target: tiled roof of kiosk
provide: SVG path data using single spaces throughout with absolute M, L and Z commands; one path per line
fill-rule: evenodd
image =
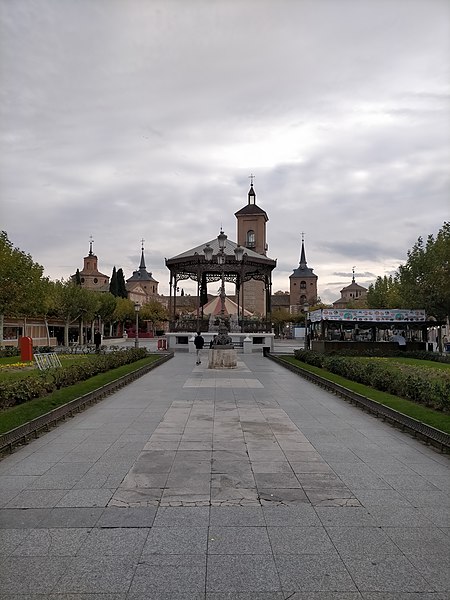
M 220 252 L 219 243 L 217 238 L 211 240 L 180 254 L 170 258 L 169 260 L 188 258 L 197 254 L 204 257 L 204 249 L 207 244 L 213 249 L 213 256 Z M 225 245 L 224 251 L 226 255 L 234 257 L 234 250 L 238 245 L 233 241 L 227 239 Z M 270 261 L 274 260 L 269 258 L 243 246 L 245 252 L 248 256 L 250 258 L 266 259 Z

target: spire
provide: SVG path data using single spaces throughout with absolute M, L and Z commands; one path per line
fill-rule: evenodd
M 256 204 L 256 194 L 253 187 L 253 181 L 255 177 L 252 173 L 249 177 L 251 180 L 251 184 L 250 189 L 248 193 L 248 204 Z
M 92 234 L 90 237 L 90 243 L 89 256 L 93 256 L 93 241 L 94 241 L 92 237 Z
M 304 242 L 304 234 L 302 231 L 302 239 L 301 252 L 300 261 L 299 265 L 301 269 L 306 269 L 307 265 L 306 257 L 305 253 Z
M 141 259 L 139 267 L 140 271 L 141 269 L 146 270 L 145 260 L 144 255 L 144 239 L 141 239 Z
M 352 283 L 355 283 L 355 266 L 353 266 L 352 269 Z

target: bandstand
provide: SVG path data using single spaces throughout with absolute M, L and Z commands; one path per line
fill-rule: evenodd
M 271 313 L 272 270 L 276 267 L 276 261 L 239 245 L 229 239 L 222 230 L 216 238 L 200 245 L 165 261 L 170 273 L 169 311 L 170 317 L 170 332 L 192 332 L 197 331 L 208 332 L 210 319 L 203 319 L 202 306 L 208 302 L 207 287 L 209 283 L 220 282 L 220 296 L 222 305 L 220 317 L 226 320 L 225 309 L 225 283 L 235 284 L 238 328 L 235 333 L 272 333 Z M 245 283 L 255 279 L 264 283 L 265 313 L 260 319 L 249 319 L 245 317 Z M 177 292 L 180 282 L 189 279 L 197 282 L 196 315 L 188 317 L 177 315 Z

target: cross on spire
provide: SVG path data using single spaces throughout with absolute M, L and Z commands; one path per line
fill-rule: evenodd
M 144 248 L 144 243 L 145 241 L 143 237 L 141 240 L 141 249 L 143 252 Z
M 90 246 L 89 255 L 93 255 L 93 250 L 92 246 L 94 241 L 92 235 L 90 237 Z
M 253 174 L 249 174 L 251 175 L 249 177 L 251 181 L 251 185 L 253 185 L 253 181 L 255 177 Z

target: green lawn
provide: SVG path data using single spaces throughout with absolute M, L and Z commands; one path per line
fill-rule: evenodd
M 95 376 L 87 380 L 66 388 L 57 391 L 42 398 L 38 398 L 29 402 L 15 406 L 0 412 L 0 434 L 11 430 L 76 398 L 81 396 L 136 370 L 141 367 L 152 363 L 159 359 L 160 355 L 155 354 L 135 362 L 109 371 Z M 21 376 L 30 376 L 30 371 L 20 371 Z M 77 360 L 86 360 L 87 357 L 76 357 Z M 0 371 L 0 379 L 4 377 L 4 373 Z M 10 359 L 0 359 L 1 361 Z M 34 372 L 39 373 L 37 369 Z
M 377 361 L 387 363 L 390 365 L 404 365 L 415 366 L 419 368 L 430 369 L 437 369 L 446 371 L 450 373 L 450 363 L 443 363 L 435 361 L 425 360 L 397 356 L 393 357 L 351 357 L 357 360 L 364 361 Z
M 340 385 L 400 412 L 435 428 L 450 434 L 450 415 L 423 406 L 408 400 L 383 392 L 362 384 L 354 382 L 350 380 L 334 374 L 324 369 L 309 365 L 298 360 L 293 357 L 288 356 L 281 359 Z M 448 368 L 448 365 L 444 365 L 430 361 L 422 361 L 415 359 L 400 358 L 399 361 L 414 361 L 407 364 L 414 364 L 419 368 L 439 365 Z M 391 363 L 398 357 L 385 359 L 365 358 L 359 360 L 387 360 Z M 426 362 L 426 366 L 421 364 Z

